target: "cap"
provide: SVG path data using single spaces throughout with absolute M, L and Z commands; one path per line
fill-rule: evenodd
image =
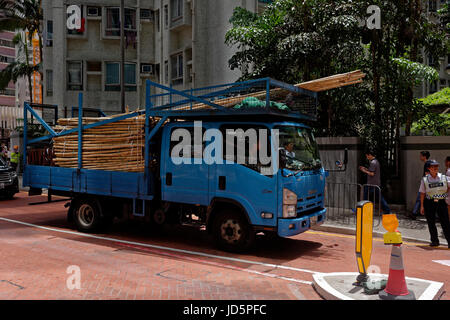
M 17 149 L 18 149 L 18 145 L 16 145 L 12 148 Z
M 428 166 L 439 166 L 439 163 L 435 160 L 430 160 Z

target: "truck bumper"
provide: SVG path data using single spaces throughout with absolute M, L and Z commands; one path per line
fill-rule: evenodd
M 299 218 L 293 219 L 278 219 L 278 235 L 281 237 L 291 237 L 309 230 L 312 226 L 319 225 L 323 224 L 326 218 L 326 209 L 322 209 L 316 213 Z

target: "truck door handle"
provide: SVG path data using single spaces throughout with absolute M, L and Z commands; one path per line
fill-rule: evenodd
M 166 173 L 166 185 L 171 186 L 172 184 L 172 173 Z
M 226 188 L 226 177 L 224 176 L 219 176 L 219 190 L 225 190 Z

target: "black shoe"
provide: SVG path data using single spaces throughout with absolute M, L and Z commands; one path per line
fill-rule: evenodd
M 432 247 L 438 247 L 440 244 L 437 242 L 432 242 L 432 244 L 431 242 L 429 246 Z

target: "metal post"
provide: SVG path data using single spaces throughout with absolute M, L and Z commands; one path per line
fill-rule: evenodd
M 146 93 L 145 128 L 145 144 L 144 153 L 145 151 L 144 158 L 145 162 L 144 177 L 144 194 L 147 195 L 149 191 L 149 177 L 150 149 L 149 151 L 150 145 L 150 141 L 149 137 L 150 129 L 150 116 L 151 100 L 150 101 L 151 90 L 150 83 L 147 79 L 146 86 Z
M 27 125 L 28 127 L 27 119 L 28 115 L 27 104 L 28 106 L 27 102 L 24 102 L 24 120 L 23 139 L 23 170 L 25 173 L 25 169 L 27 162 L 27 142 L 28 144 L 27 133 L 28 130 Z M 25 179 L 25 174 L 23 176 Z
M 269 108 L 270 106 L 270 79 L 267 79 L 266 82 L 266 107 Z
M 83 117 L 83 95 L 80 91 L 79 96 L 78 116 L 78 169 L 82 169 L 82 148 L 83 142 L 82 144 L 82 139 L 83 121 L 82 123 Z
M 125 74 L 124 76 L 125 70 L 125 50 L 124 35 L 125 13 L 124 4 L 124 0 L 121 0 L 120 5 L 120 32 L 121 66 L 120 78 L 121 102 L 121 112 L 124 113 L 125 111 Z

